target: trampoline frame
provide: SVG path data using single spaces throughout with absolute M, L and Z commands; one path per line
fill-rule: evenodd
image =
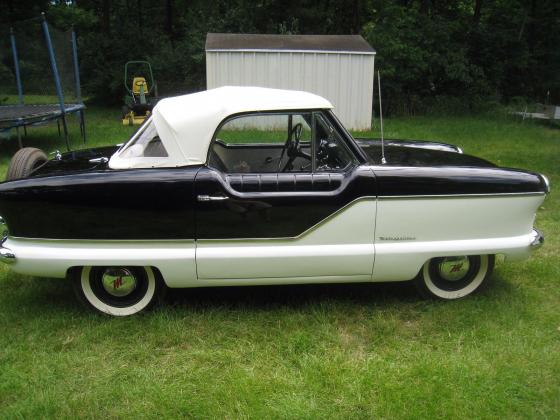
M 58 101 L 58 109 L 51 107 L 56 104 L 30 105 L 24 103 L 23 85 L 21 79 L 15 34 L 12 27 L 10 31 L 10 36 L 15 72 L 18 95 L 18 105 L 0 106 L 0 131 L 10 130 L 15 128 L 17 132 L 19 148 L 23 147 L 20 128 L 26 133 L 26 127 L 43 124 L 53 120 L 57 120 L 58 130 L 60 136 L 60 122 L 62 125 L 67 149 L 70 150 L 67 120 L 66 114 L 76 113 L 79 118 L 80 133 L 85 144 L 86 136 L 84 112 L 85 106 L 82 99 L 79 72 L 76 35 L 73 26 L 71 30 L 72 56 L 77 104 L 65 104 L 62 87 L 54 50 L 45 14 L 42 12 L 42 27 L 47 47 L 51 70 L 53 74 Z M 2 119 L 2 109 L 9 111 L 7 117 Z M 41 112 L 34 112 L 40 107 L 46 108 Z

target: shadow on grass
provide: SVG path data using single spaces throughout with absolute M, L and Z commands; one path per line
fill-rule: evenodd
M 273 307 L 296 307 L 320 304 L 326 302 L 369 304 L 381 305 L 386 302 L 415 302 L 421 300 L 410 281 L 393 283 L 322 284 L 304 285 L 206 287 L 202 288 L 168 289 L 161 309 L 168 307 L 251 307 L 262 309 Z M 8 295 L 4 307 L 8 306 L 32 308 L 38 311 L 56 308 L 76 308 L 79 304 L 69 281 L 64 279 L 32 278 L 11 274 L 5 283 L 6 291 Z
M 385 303 L 400 301 L 413 302 L 421 300 L 410 282 L 400 282 L 396 283 L 321 284 L 303 285 L 224 287 L 213 287 L 182 289 L 169 289 L 166 298 L 167 304 L 177 307 L 186 306 L 210 307 L 215 306 L 237 307 L 241 306 L 262 309 L 283 307 L 302 307 L 324 303 L 347 303 L 383 305 Z
M 214 287 L 179 289 L 168 289 L 164 301 L 157 312 L 202 310 L 209 309 L 265 311 L 283 309 L 305 309 L 325 305 L 366 307 L 378 309 L 393 308 L 407 308 L 421 306 L 446 305 L 450 302 L 432 301 L 424 299 L 416 292 L 412 282 L 327 284 L 270 286 Z M 31 313 L 71 313 L 72 315 L 93 313 L 81 306 L 73 292 L 71 283 L 64 279 L 31 278 L 10 274 L 5 285 L 8 291 L 4 295 L 4 312 L 17 311 L 22 308 Z M 493 302 L 510 302 L 523 292 L 516 288 L 498 273 L 494 273 L 488 287 L 467 300 L 475 300 L 482 304 Z

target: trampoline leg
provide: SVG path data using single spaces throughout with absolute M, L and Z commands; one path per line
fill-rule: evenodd
M 27 132 L 25 124 L 23 127 L 24 132 L 24 136 L 27 137 Z
M 20 127 L 16 127 L 16 129 L 18 140 L 19 147 L 20 149 L 23 148 L 21 136 Z
M 60 122 L 61 121 L 57 119 L 57 120 L 58 136 L 60 137 L 61 135 Z
M 81 132 L 84 145 L 86 142 L 86 134 L 85 121 L 84 110 L 80 110 L 80 124 Z
M 62 121 L 65 139 L 67 150 L 69 151 L 71 150 L 70 148 L 68 130 L 66 118 L 64 113 L 61 118 L 62 118 Z

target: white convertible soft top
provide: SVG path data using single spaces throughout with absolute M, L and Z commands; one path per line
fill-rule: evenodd
M 334 108 L 329 101 L 319 96 L 307 92 L 254 87 L 239 87 L 227 86 L 192 94 L 162 99 L 154 108 L 151 118 L 168 156 L 159 158 L 147 157 L 131 157 L 121 156 L 121 152 L 126 150 L 128 144 L 135 141 L 136 135 L 110 159 L 109 166 L 115 169 L 139 167 L 173 167 L 206 163 L 208 148 L 217 127 L 224 119 L 232 115 L 245 112 L 314 109 L 329 109 Z

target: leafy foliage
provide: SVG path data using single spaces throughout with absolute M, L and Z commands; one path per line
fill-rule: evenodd
M 335 2 L 327 0 L 256 0 L 218 0 L 211 2 L 199 0 L 167 0 L 160 2 L 140 0 L 20 1 L 10 0 L 7 13 L 0 16 L 0 24 L 7 28 L 9 22 L 37 16 L 40 10 L 46 10 L 51 24 L 64 29 L 74 24 L 79 34 L 82 80 L 85 90 L 91 97 L 106 103 L 118 103 L 123 93 L 122 79 L 123 65 L 127 60 L 146 59 L 152 62 L 161 94 L 175 94 L 205 89 L 205 37 L 208 32 L 311 34 L 336 34 L 361 33 L 377 51 L 377 68 L 382 70 L 388 112 L 407 113 L 423 112 L 428 108 L 446 106 L 452 110 L 464 111 L 477 108 L 479 104 L 489 100 L 506 102 L 520 97 L 543 102 L 560 102 L 560 33 L 557 29 L 560 22 L 560 3 L 555 0 L 453 0 L 444 2 L 433 0 L 343 0 Z M 11 67 L 9 51 L 0 56 L 0 75 L 7 75 Z

